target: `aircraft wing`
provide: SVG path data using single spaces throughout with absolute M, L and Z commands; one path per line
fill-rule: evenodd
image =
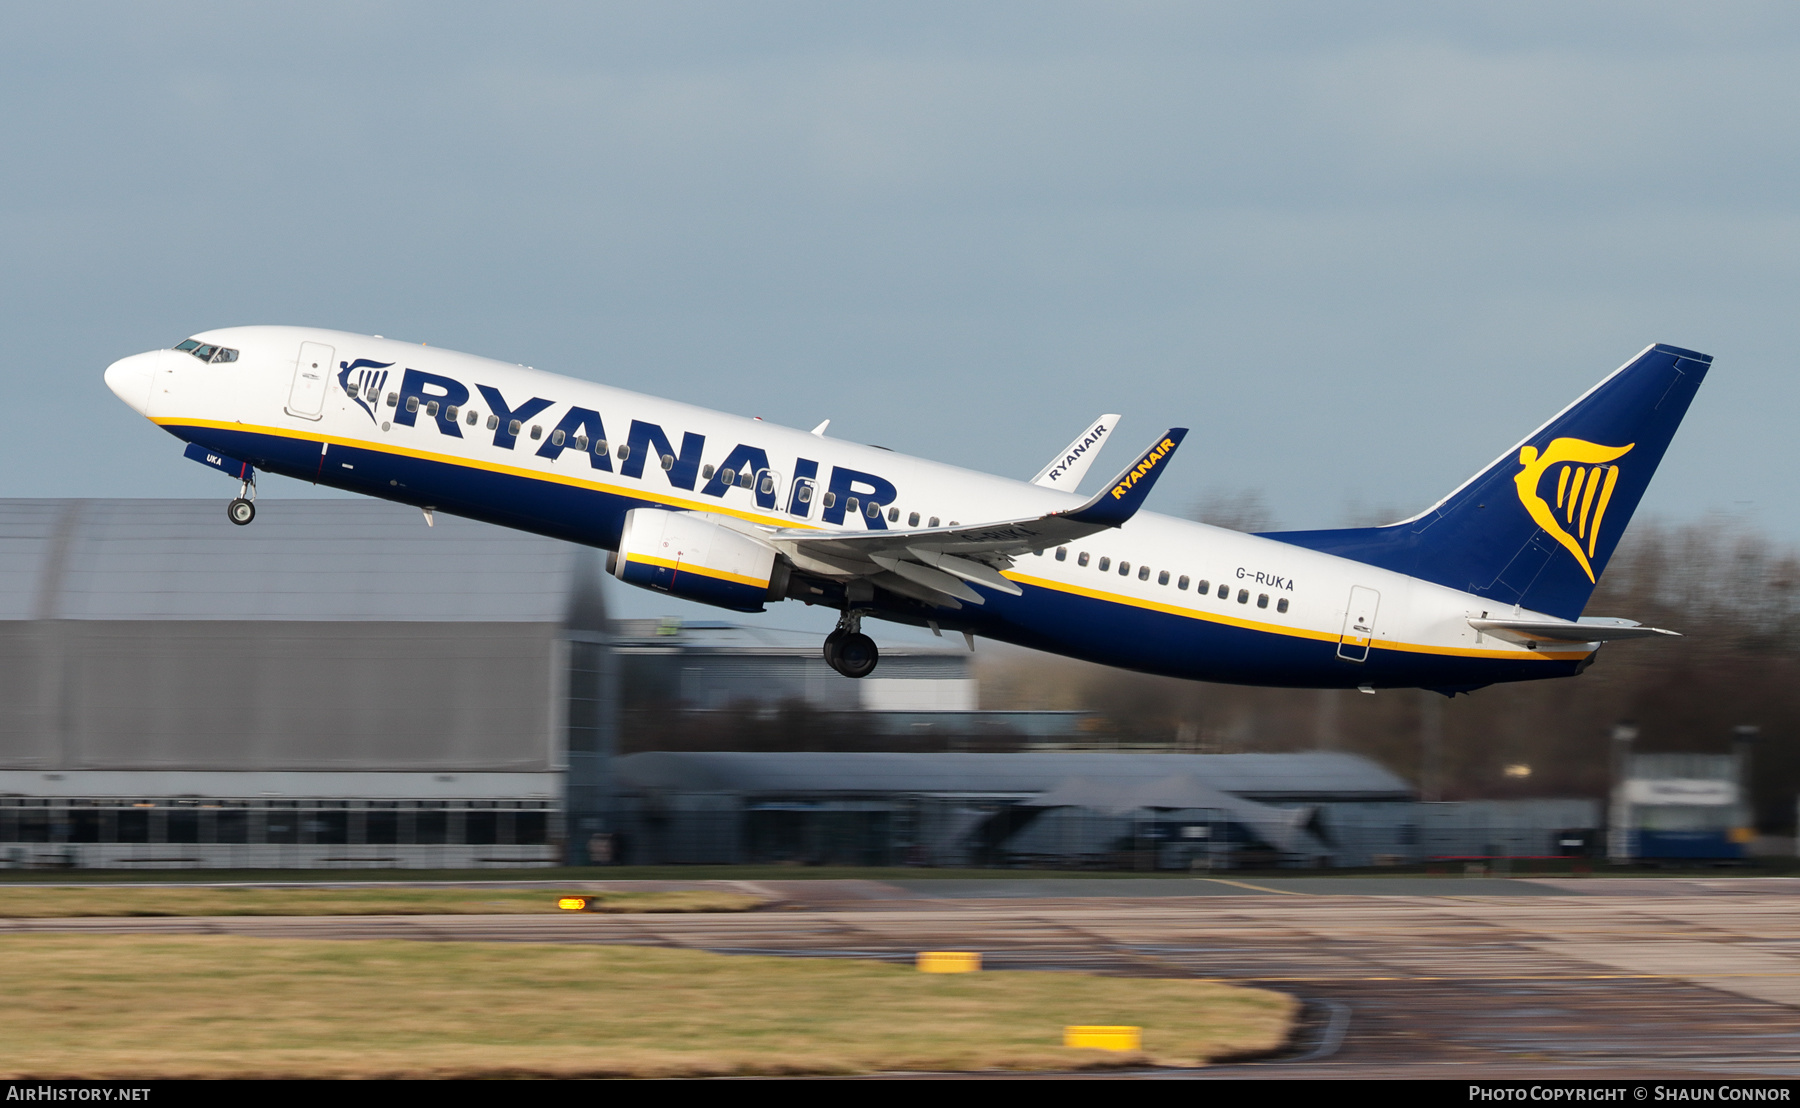
M 1031 483 L 1041 486 L 1071 492 L 1075 491 L 1088 470 L 1101 451 L 1121 417 L 1117 414 L 1104 414 L 1057 455 L 1033 478 Z
M 962 602 L 982 604 L 986 599 L 967 586 L 969 581 L 1017 596 L 1022 590 L 998 572 L 1011 566 L 1013 557 L 1063 544 L 1122 525 L 1139 509 L 1188 429 L 1173 427 L 1143 452 L 1101 491 L 1077 508 L 1035 517 L 933 528 L 837 533 L 792 529 L 780 529 L 766 536 L 799 570 L 841 580 L 867 577 L 896 593 L 939 606 L 959 608 Z
M 1630 620 L 1606 617 L 1584 617 L 1578 621 L 1470 618 L 1467 623 L 1478 631 L 1515 642 L 1566 644 L 1598 642 L 1662 636 L 1679 636 L 1679 632 L 1646 626 Z

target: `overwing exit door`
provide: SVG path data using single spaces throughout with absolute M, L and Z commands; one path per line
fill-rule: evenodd
M 321 418 L 323 401 L 333 365 L 334 348 L 313 342 L 303 342 L 300 348 L 289 399 L 286 410 L 291 415 L 314 420 Z
M 1366 661 L 1374 633 L 1379 600 L 1379 591 L 1355 585 L 1351 591 L 1337 652 L 1339 657 L 1357 663 Z

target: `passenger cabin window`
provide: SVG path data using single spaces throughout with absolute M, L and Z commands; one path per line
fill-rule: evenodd
M 472 427 L 478 422 L 479 414 L 475 409 L 471 409 L 466 412 L 465 420 L 466 424 Z
M 1289 598 L 1280 598 L 1277 602 L 1277 612 L 1285 614 L 1289 609 Z
M 426 404 L 425 413 L 428 417 L 436 417 L 439 410 L 439 402 L 434 400 Z
M 1220 600 L 1229 599 L 1230 591 L 1228 584 L 1221 583 L 1218 587 L 1217 596 Z
M 628 443 L 617 447 L 616 455 L 619 460 L 623 461 L 629 458 L 631 451 Z
M 908 517 L 908 526 L 912 528 L 917 528 L 920 524 L 920 514 L 917 512 L 911 512 Z
M 1079 567 L 1086 567 L 1089 563 L 1090 557 L 1088 552 L 1080 552 L 1077 559 L 1077 563 Z
M 565 432 L 559 429 L 553 431 L 551 435 L 551 445 L 560 446 L 565 442 Z
M 871 501 L 867 506 L 866 513 L 870 518 L 878 518 L 881 514 L 881 508 L 879 504 Z
M 531 429 L 530 438 L 535 441 L 540 439 L 542 436 L 542 430 L 541 425 L 534 425 Z
M 1203 595 L 1208 594 L 1211 588 L 1210 584 L 1207 580 L 1203 579 L 1198 582 L 1196 589 L 1196 593 Z
M 1165 570 L 1160 572 L 1158 576 L 1158 584 L 1164 586 L 1168 585 L 1170 581 L 1170 572 Z
M 835 505 L 835 493 L 828 491 L 824 493 L 823 500 L 824 507 L 828 509 Z
M 855 513 L 859 511 L 860 505 L 859 498 L 852 496 L 845 499 L 847 513 Z
M 1118 568 L 1118 573 L 1122 576 L 1128 576 L 1130 571 L 1131 565 L 1130 561 L 1120 561 Z
M 1150 574 L 1150 567 L 1146 566 L 1140 566 L 1138 577 L 1140 581 L 1148 581 Z M 1166 583 L 1166 573 L 1164 576 L 1164 583 Z
M 595 454 L 600 455 L 606 454 L 608 449 L 608 442 L 604 439 L 598 439 L 594 441 L 593 448 Z
M 1266 609 L 1269 604 L 1269 594 L 1259 594 L 1257 601 L 1257 607 L 1260 609 Z
M 1110 569 L 1111 559 L 1104 556 L 1100 558 L 1097 568 L 1101 572 L 1105 572 Z
M 812 499 L 813 487 L 809 484 L 802 484 L 798 491 L 798 499 L 801 504 L 810 504 Z
M 754 476 L 751 470 L 747 468 L 738 474 L 738 486 L 745 488 L 749 488 L 753 487 L 754 481 Z
M 498 415 L 490 414 L 486 422 L 486 428 L 491 431 L 499 428 L 500 424 Z
M 451 405 L 445 409 L 445 415 L 448 420 L 452 422 L 456 421 L 459 416 L 459 408 L 455 405 Z
M 396 408 L 398 405 L 398 392 L 391 392 L 386 395 L 385 402 L 386 406 L 390 408 Z
M 940 523 L 939 517 L 933 517 L 929 519 L 929 528 L 935 528 L 939 527 Z
M 1240 589 L 1237 599 L 1237 602 L 1241 604 L 1246 604 L 1250 598 L 1247 589 Z
M 1068 552 L 1066 547 L 1060 547 L 1056 549 L 1055 558 L 1058 561 L 1066 561 Z
M 406 405 L 406 410 L 410 413 L 416 413 L 419 409 L 420 405 L 418 397 L 414 396 L 408 398 Z
M 515 437 L 522 431 L 522 423 L 518 420 L 511 420 L 508 424 L 508 435 Z
M 1178 589 L 1185 591 L 1189 588 L 1190 579 L 1187 575 L 1183 575 L 1178 578 L 1177 585 Z
M 888 514 L 888 522 L 898 522 L 900 511 L 896 508 L 890 508 Z M 766 491 L 773 491 L 771 490 L 763 490 Z
M 716 470 L 712 464 L 707 464 L 702 467 L 701 474 L 702 480 L 709 481 L 711 480 Z
M 772 494 L 775 490 L 775 483 L 772 476 L 765 475 L 762 480 L 758 490 L 763 494 Z

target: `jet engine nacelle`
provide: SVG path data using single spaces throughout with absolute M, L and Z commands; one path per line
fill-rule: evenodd
M 767 543 L 696 513 L 639 507 L 626 513 L 618 551 L 611 568 L 615 576 L 626 583 L 737 611 L 760 613 L 771 594 L 772 580 L 778 573 L 777 551 Z M 777 598 L 786 581 L 776 581 Z

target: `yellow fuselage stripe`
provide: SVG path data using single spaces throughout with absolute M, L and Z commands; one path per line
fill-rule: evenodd
M 1342 636 L 1328 632 L 1269 623 L 1175 606 L 1155 601 L 1096 590 L 1061 582 L 1031 576 L 1014 571 L 1005 571 L 1002 575 L 1015 582 L 1103 601 L 1265 633 L 1326 642 L 1338 642 Z M 1385 641 L 1370 643 L 1377 648 L 1411 653 L 1515 660 L 1570 660 L 1585 657 L 1586 651 L 1502 651 Z
M 156 425 L 207 428 L 348 447 L 548 482 L 686 509 L 730 516 L 760 524 L 825 531 L 817 525 L 791 517 L 741 511 L 712 500 L 703 501 L 571 476 L 361 439 L 345 438 L 261 425 L 190 418 L 151 417 Z M 1002 576 L 1019 583 L 1111 603 L 1265 633 L 1326 642 L 1340 641 L 1338 634 L 1245 619 L 1201 611 L 1026 575 L 1015 571 L 1004 571 Z M 1586 651 L 1501 651 L 1384 641 L 1375 648 L 1422 654 L 1514 660 L 1573 660 L 1588 656 Z M 766 588 L 766 582 L 638 557 L 634 559 Z
M 686 509 L 730 516 L 758 524 L 817 530 L 825 530 L 806 521 L 776 513 L 772 514 L 749 512 L 729 507 L 716 500 L 702 501 L 584 478 L 360 439 L 354 439 L 258 425 L 198 419 L 172 418 L 151 418 L 157 425 L 209 428 L 354 448 L 548 482 Z
M 693 563 L 685 563 L 674 560 L 639 554 L 630 554 L 626 556 L 627 562 L 651 565 L 674 570 L 680 573 L 689 573 L 764 589 L 768 587 L 770 581 L 700 566 Z

